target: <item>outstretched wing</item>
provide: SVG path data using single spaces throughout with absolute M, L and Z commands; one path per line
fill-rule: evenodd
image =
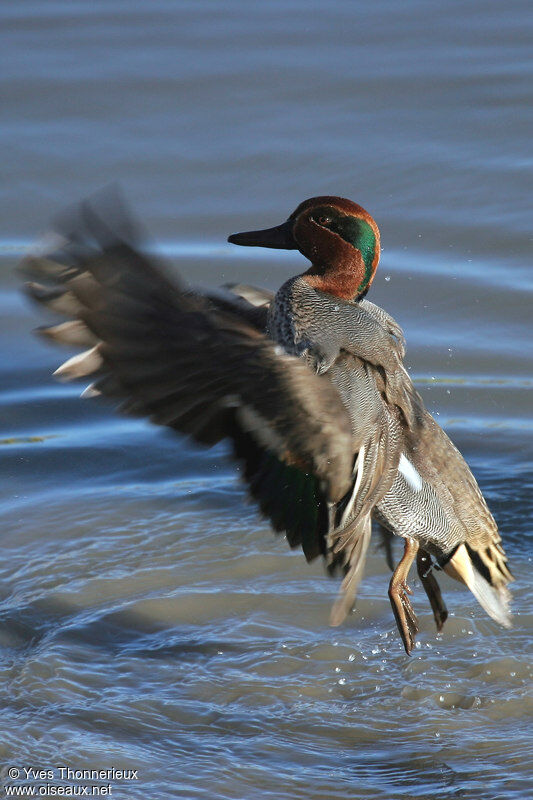
M 56 225 L 55 253 L 48 250 L 27 257 L 21 267 L 40 282 L 27 284 L 30 296 L 71 320 L 40 330 L 45 336 L 59 342 L 86 349 L 63 364 L 55 373 L 64 379 L 86 378 L 93 381 L 88 392 L 119 400 L 122 412 L 145 416 L 208 445 L 227 437 L 232 439 L 235 456 L 244 463 L 244 475 L 251 493 L 277 530 L 286 531 L 291 546 L 301 545 L 308 559 L 326 551 L 328 504 L 340 501 L 353 485 L 354 449 L 350 421 L 342 401 L 327 377 L 313 374 L 302 360 L 286 354 L 261 332 L 260 307 L 230 293 L 216 292 L 203 296 L 188 291 L 157 259 L 140 252 L 135 229 L 123 206 L 108 200 L 105 215 L 100 203 L 85 202 L 65 214 Z

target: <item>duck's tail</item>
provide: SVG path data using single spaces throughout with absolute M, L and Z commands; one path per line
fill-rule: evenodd
M 511 595 L 506 585 L 514 579 L 508 568 L 503 549 L 497 541 L 483 548 L 474 548 L 467 543 L 461 544 L 443 567 L 444 571 L 452 577 L 466 585 L 489 616 L 506 628 L 512 627 L 510 611 L 510 603 Z

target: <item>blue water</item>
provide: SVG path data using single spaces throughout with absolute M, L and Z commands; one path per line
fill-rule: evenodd
M 0 451 L 3 560 L 0 566 L 0 766 L 50 769 L 60 784 L 58 769 L 137 768 L 138 780 L 111 780 L 112 797 L 218 799 L 435 798 L 525 799 L 533 794 L 531 726 L 532 604 L 529 588 L 533 474 L 531 203 L 531 4 L 524 2 L 315 2 L 158 1 L 148 3 L 27 0 L 2 6 L 0 241 Z M 80 388 L 58 384 L 50 377 L 63 355 L 32 336 L 31 329 L 47 320 L 21 296 L 12 266 L 62 206 L 116 179 L 148 229 L 153 247 L 191 281 L 214 285 L 234 279 L 275 288 L 302 267 L 300 254 L 233 248 L 224 242 L 230 232 L 278 224 L 307 196 L 333 192 L 363 204 L 380 224 L 384 255 L 370 297 L 399 319 L 408 339 L 407 364 L 429 408 L 465 454 L 498 521 L 514 574 L 514 629 L 502 631 L 458 584 L 442 579 L 451 616 L 438 636 L 422 591 L 414 580 L 414 602 L 422 628 L 414 656 L 404 656 L 386 594 L 389 575 L 381 550 L 374 548 L 354 615 L 338 630 L 326 625 L 336 584 L 277 539 L 249 505 L 224 445 L 208 451 L 141 421 L 124 420 L 107 407 L 78 399 Z M 26 782 L 1 772 L 8 786 Z

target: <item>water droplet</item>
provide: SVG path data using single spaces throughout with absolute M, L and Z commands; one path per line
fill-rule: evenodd
M 354 661 L 356 657 L 354 653 L 351 653 L 348 657 L 348 661 L 352 662 Z
M 344 678 L 340 678 L 338 682 L 339 685 L 345 685 L 346 683 L 346 679 Z
M 385 276 L 385 281 L 388 282 L 391 280 L 391 276 L 390 275 L 386 275 L 388 276 Z
M 435 738 L 440 738 L 440 734 L 437 730 L 437 732 L 435 732 Z

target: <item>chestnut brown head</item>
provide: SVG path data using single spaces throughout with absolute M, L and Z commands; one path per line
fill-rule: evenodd
M 373 279 L 379 261 L 380 247 L 379 229 L 371 216 L 359 205 L 349 200 L 333 196 L 319 196 L 303 201 L 283 224 L 269 229 L 236 234 L 229 237 L 228 241 L 239 245 L 258 246 L 285 249 L 297 249 L 312 262 L 308 273 L 310 281 L 315 287 L 347 299 L 351 299 L 366 293 Z

